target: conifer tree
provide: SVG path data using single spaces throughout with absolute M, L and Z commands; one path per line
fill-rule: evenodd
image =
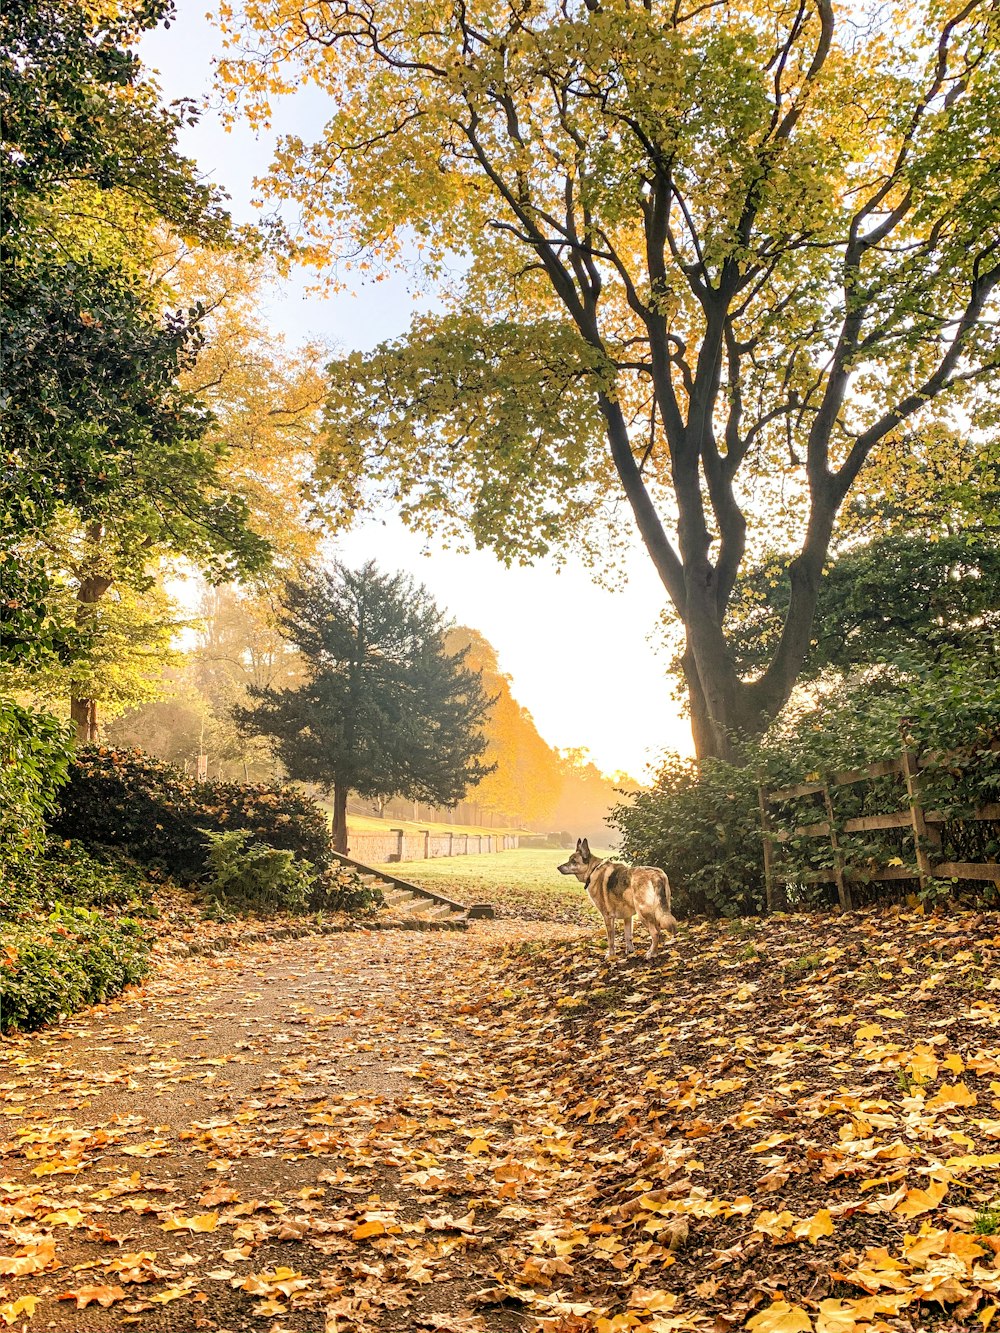
M 288 772 L 295 779 L 319 783 L 332 791 L 334 807 L 333 834 L 337 851 L 347 851 L 346 806 L 351 789 L 366 798 L 401 796 L 444 806 L 455 803 L 491 769 L 479 759 L 487 745 L 481 726 L 493 702 L 485 694 L 480 674 L 464 666 L 465 652 L 448 653 L 445 642 L 446 620 L 425 589 L 403 574 L 386 574 L 369 561 L 355 572 L 341 564 L 313 570 L 287 587 L 282 626 L 301 653 L 308 676 L 298 688 L 251 688 L 252 705 L 237 711 L 237 720 L 246 730 L 267 735 Z

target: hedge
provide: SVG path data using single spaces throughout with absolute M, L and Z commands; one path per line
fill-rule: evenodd
M 207 833 L 243 828 L 258 840 L 280 850 L 287 850 L 321 868 L 331 863 L 330 840 L 326 815 L 316 802 L 292 787 L 195 780 L 174 765 L 140 751 L 90 746 L 79 748 L 48 824 L 57 837 L 79 840 L 86 845 L 119 847 L 143 864 L 162 868 L 184 884 L 201 877 L 209 845 Z
M 0 1031 L 33 1029 L 83 1007 L 116 996 L 127 986 L 140 980 L 149 970 L 150 939 L 141 924 L 125 916 L 111 923 L 98 913 L 82 908 L 60 906 L 46 918 L 0 928 Z
M 95 856 L 78 843 L 50 840 L 41 853 L 6 866 L 0 880 L 0 921 L 13 920 L 27 914 L 50 913 L 60 904 L 93 908 L 108 908 L 140 915 L 148 911 L 154 887 L 140 869 L 120 855 Z
M 254 856 L 254 845 L 292 853 L 297 863 L 308 863 L 311 877 L 305 908 L 355 911 L 370 905 L 377 896 L 351 871 L 344 870 L 333 856 L 327 814 L 316 801 L 295 788 L 278 785 L 195 780 L 171 764 L 140 751 L 90 746 L 78 750 L 49 822 L 51 832 L 60 838 L 78 840 L 89 848 L 117 848 L 150 869 L 166 873 L 183 885 L 205 880 L 213 835 L 245 830 L 249 855 Z
M 946 671 L 901 679 L 874 672 L 868 679 L 846 682 L 820 701 L 786 713 L 759 746 L 747 748 L 747 763 L 741 767 L 710 760 L 700 764 L 672 755 L 663 765 L 652 788 L 612 811 L 611 822 L 620 830 L 624 855 L 633 862 L 660 865 L 669 873 L 678 915 L 706 914 L 730 917 L 764 912 L 765 895 L 757 774 L 771 787 L 789 786 L 820 774 L 856 768 L 898 756 L 904 743 L 925 756 L 946 752 L 947 758 L 922 770 L 924 804 L 953 816 L 942 827 L 941 860 L 974 861 L 1000 859 L 1000 821 L 962 821 L 975 808 L 1000 802 L 1000 752 L 981 748 L 1000 738 L 1000 672 L 994 657 L 953 664 Z M 794 829 L 826 819 L 818 797 L 806 797 L 770 809 L 773 828 L 788 835 L 780 848 L 782 879 L 790 883 L 789 904 L 796 907 L 833 906 L 837 895 L 832 883 L 808 884 L 808 872 L 830 867 L 834 853 L 827 839 L 796 836 Z M 908 828 L 841 835 L 840 844 L 854 867 L 914 861 L 913 844 Z M 907 806 L 900 778 L 889 777 L 835 790 L 837 822 Z M 862 904 L 914 891 L 914 881 L 861 883 L 854 884 L 855 902 Z M 923 896 L 932 900 L 952 892 L 950 881 L 935 883 Z M 963 884 L 962 892 L 996 897 L 992 886 Z

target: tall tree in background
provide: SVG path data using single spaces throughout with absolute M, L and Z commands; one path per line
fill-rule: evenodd
M 182 304 L 199 306 L 204 312 L 199 324 L 202 340 L 195 363 L 181 376 L 180 385 L 210 409 L 213 419 L 207 436 L 223 448 L 218 467 L 223 482 L 247 504 L 249 528 L 270 543 L 279 570 L 314 557 L 320 540 L 336 523 L 315 466 L 326 395 L 325 367 L 330 349 L 315 341 L 292 348 L 262 320 L 261 309 L 266 306 L 276 280 L 275 265 L 244 243 L 218 251 L 201 245 L 185 246 L 170 236 L 152 266 L 160 286 Z
M 198 353 L 179 374 L 178 387 L 205 411 L 205 435 L 199 446 L 202 457 L 211 460 L 211 470 L 168 492 L 169 473 L 137 478 L 136 488 L 116 487 L 102 507 L 102 523 L 89 522 L 86 541 L 76 545 L 88 557 L 69 570 L 50 570 L 56 582 L 69 578 L 78 599 L 78 621 L 87 624 L 104 596 L 117 586 L 125 596 L 153 585 L 150 573 L 180 554 L 194 560 L 211 581 L 259 570 L 264 550 L 280 569 L 313 555 L 320 536 L 325 503 L 314 477 L 315 437 L 321 421 L 324 396 L 321 351 L 316 345 L 291 350 L 254 315 L 266 293 L 267 265 L 239 244 L 224 252 L 186 245 L 159 232 L 151 239 L 150 289 L 201 309 Z M 75 694 L 71 708 L 94 740 L 98 702 Z M 219 524 L 221 497 L 240 514 L 240 532 Z M 169 462 L 154 452 L 151 461 L 163 470 Z M 238 738 L 228 729 L 227 748 Z
M 290 136 L 278 147 L 269 188 L 303 205 L 303 250 L 395 260 L 411 236 L 428 271 L 451 281 L 452 312 L 418 318 L 409 336 L 334 367 L 327 468 L 360 490 L 381 478 L 414 523 L 464 525 L 506 559 L 530 558 L 571 534 L 602 548 L 616 524 L 600 505 L 622 495 L 685 633 L 683 663 L 698 754 L 733 756 L 735 731 L 756 736 L 787 700 L 809 650 L 813 613 L 838 513 L 866 464 L 887 449 L 905 449 L 915 428 L 992 411 L 991 378 L 1000 364 L 996 315 L 1000 262 L 1000 176 L 994 130 L 1000 109 L 999 19 L 993 0 L 861 6 L 824 0 L 715 0 L 683 8 L 670 0 L 572 0 L 558 6 L 491 0 L 246 1 L 246 44 L 222 70 L 262 122 L 274 97 L 308 78 L 331 91 L 336 109 L 315 144 Z M 725 625 L 740 567 L 780 531 L 796 545 L 782 630 L 760 674 L 741 677 Z M 447 259 L 457 250 L 467 260 L 458 279 Z
M 545 824 L 553 816 L 562 786 L 562 767 L 559 755 L 539 734 L 531 714 L 513 697 L 511 678 L 500 671 L 496 650 L 479 631 L 462 626 L 450 630 L 445 638 L 448 652 L 464 652 L 466 665 L 481 674 L 484 688 L 495 701 L 483 725 L 487 744 L 484 757 L 494 768 L 476 787 L 476 802 L 484 808 L 520 826 Z
M 232 241 L 228 216 L 177 147 L 177 132 L 191 116 L 190 105 L 162 107 L 131 46 L 145 30 L 173 13 L 167 0 L 83 6 L 73 0 L 11 1 L 0 18 L 3 204 L 2 285 L 5 382 L 1 464 L 0 569 L 4 576 L 2 659 L 22 666 L 34 662 L 50 681 L 55 667 L 74 685 L 70 710 L 79 741 L 97 738 L 99 691 L 85 692 L 106 652 L 108 625 L 128 603 L 151 631 L 155 595 L 144 610 L 138 597 L 153 587 L 152 571 L 164 553 L 191 557 L 213 578 L 228 578 L 261 568 L 270 556 L 269 542 L 250 526 L 248 498 L 233 486 L 222 465 L 229 450 L 204 399 L 184 384 L 203 344 L 202 309 L 194 302 L 170 309 L 167 291 L 150 274 L 160 235 L 169 233 L 203 245 L 228 245 Z M 109 616 L 101 610 L 102 599 L 116 584 L 123 594 Z M 78 528 L 73 542 L 61 540 L 71 526 Z M 116 632 L 122 651 L 129 639 Z
M 448 653 L 445 643 L 446 622 L 426 591 L 403 575 L 382 574 L 371 561 L 355 572 L 338 564 L 288 584 L 283 630 L 300 651 L 309 677 L 299 688 L 256 687 L 249 690 L 253 703 L 235 715 L 248 732 L 269 736 L 290 777 L 332 788 L 334 847 L 347 852 L 346 806 L 349 790 L 368 798 L 398 795 L 450 806 L 490 771 L 480 760 L 487 746 L 481 727 L 491 705 L 478 674 L 463 665 L 464 653 Z

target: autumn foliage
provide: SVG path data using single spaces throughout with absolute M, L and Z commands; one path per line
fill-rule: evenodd
M 555 1333 L 900 1333 L 915 1328 L 988 1328 L 1000 1304 L 997 1123 L 996 920 L 988 914 L 903 912 L 788 917 L 763 923 L 695 923 L 658 962 L 605 967 L 595 930 L 524 919 L 478 924 L 466 934 L 351 933 L 242 948 L 223 930 L 211 957 L 166 956 L 144 989 L 64 1027 L 4 1043 L 0 1071 L 12 1117 L 4 1152 L 1 1319 L 72 1333 L 87 1325 L 118 1327 L 130 1316 L 154 1331 L 257 1323 L 303 1333 L 333 1326 L 371 1333 L 407 1328 L 447 1333 Z

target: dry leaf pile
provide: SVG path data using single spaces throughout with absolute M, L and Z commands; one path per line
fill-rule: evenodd
M 147 989 L 36 1035 L 8 1040 L 0 1053 L 0 1326 L 78 1333 L 111 1329 L 364 1333 L 401 1330 L 671 1333 L 675 1330 L 844 1333 L 924 1327 L 988 1329 L 1000 1306 L 1000 973 L 1000 921 L 988 914 L 933 918 L 912 913 L 776 919 L 758 926 L 697 925 L 660 959 L 605 966 L 596 932 L 526 920 L 479 923 L 467 934 L 357 933 L 263 943 L 230 954 L 164 959 Z

